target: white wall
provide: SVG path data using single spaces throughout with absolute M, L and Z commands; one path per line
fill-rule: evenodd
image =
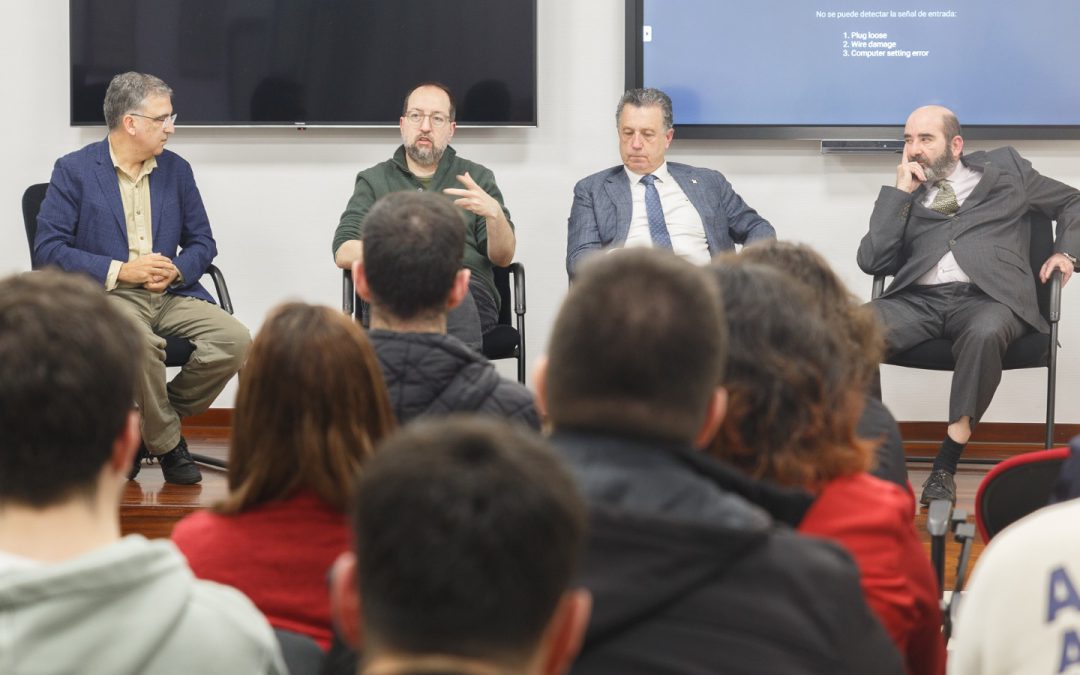
M 358 170 L 387 158 L 399 140 L 396 130 L 198 130 L 181 126 L 169 146 L 192 162 L 220 246 L 219 264 L 226 273 L 239 318 L 256 331 L 269 308 L 288 297 L 334 305 L 340 303 L 340 275 L 331 263 L 330 238 Z M 612 110 L 623 87 L 623 0 L 545 0 L 539 3 L 539 128 L 510 130 L 459 130 L 453 144 L 461 154 L 493 168 L 518 228 L 518 256 L 528 269 L 528 345 L 530 362 L 544 351 L 553 318 L 567 285 L 564 269 L 566 220 L 576 179 L 618 162 Z M 891 182 L 896 156 L 850 157 L 820 155 L 816 142 L 770 141 L 676 141 L 669 155 L 671 159 L 721 169 L 744 198 L 774 224 L 782 238 L 807 242 L 822 251 L 858 295 L 869 295 L 870 280 L 858 270 L 853 259 L 880 184 Z M 0 275 L 25 270 L 29 265 L 18 203 L 26 185 L 47 180 L 54 158 L 103 137 L 103 130 L 68 127 L 67 64 L 67 1 L 44 0 L 7 6 L 0 28 L 0 68 L 4 101 L 0 108 L 0 143 L 10 159 L 0 169 L 0 203 L 4 221 L 0 231 Z M 941 420 L 947 412 L 948 375 L 891 369 L 885 370 L 885 398 L 899 420 Z M 1044 370 L 1007 373 L 986 420 L 1031 423 L 1042 419 Z M 1080 186 L 1080 142 L 1024 142 L 1014 144 L 1042 173 Z M 1065 294 L 1059 389 L 1066 392 L 1080 375 L 1080 362 L 1071 355 L 1080 338 L 1080 301 L 1074 288 Z M 1058 404 L 1059 421 L 1080 423 L 1080 401 L 1063 395 Z M 233 391 L 230 387 L 215 405 L 232 406 Z M 174 103 L 183 122 L 182 91 Z M 972 143 L 970 149 L 992 147 L 985 143 Z M 503 362 L 504 373 L 512 373 L 511 362 Z M 897 111 L 898 124 L 908 111 Z

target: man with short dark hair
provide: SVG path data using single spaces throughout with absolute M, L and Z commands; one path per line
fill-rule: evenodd
M 547 359 L 533 376 L 539 399 L 554 426 L 553 443 L 569 464 L 590 507 L 590 532 L 583 583 L 593 594 L 595 611 L 574 673 L 661 672 L 902 673 L 899 655 L 863 600 L 858 571 L 848 554 L 832 543 L 798 536 L 785 526 L 799 521 L 812 500 L 808 494 L 755 482 L 698 451 L 709 442 L 723 420 L 727 395 L 722 386 L 727 348 L 726 329 L 719 297 L 703 270 L 668 252 L 633 248 L 587 262 L 557 316 Z
M 234 589 L 195 579 L 181 553 L 166 539 L 150 541 L 138 535 L 120 537 L 119 509 L 121 494 L 139 442 L 139 418 L 132 406 L 138 366 L 130 357 L 144 346 L 128 318 L 90 280 L 54 271 L 43 271 L 0 280 L 0 669 L 5 673 L 151 674 L 220 672 L 239 673 L 286 673 L 271 627 L 247 598 Z
M 489 361 L 447 332 L 447 315 L 468 293 L 471 270 L 462 267 L 465 228 L 456 208 L 442 196 L 420 192 L 394 192 L 380 199 L 366 217 L 362 257 L 352 264 L 357 293 L 371 304 L 371 337 L 398 420 L 403 423 L 421 415 L 444 415 L 455 411 L 480 412 L 511 418 L 539 429 L 539 420 L 531 393 L 521 384 L 501 377 Z
M 157 458 L 168 483 L 197 484 L 202 475 L 190 456 L 179 418 L 204 413 L 240 367 L 251 339 L 248 331 L 240 322 L 218 307 L 199 281 L 216 255 L 216 246 L 190 164 L 164 147 L 176 127 L 170 88 L 155 76 L 132 72 L 114 76 L 105 95 L 104 108 L 109 137 L 57 160 L 38 218 L 34 254 L 35 267 L 53 266 L 91 276 L 107 290 L 112 303 L 134 322 L 143 346 L 128 355 L 138 363 L 135 399 L 142 413 L 142 446 L 129 476 L 136 477 L 142 459 Z M 166 382 L 165 336 L 183 336 L 194 344 L 195 352 L 172 381 Z
M 352 512 L 355 551 L 343 554 L 333 569 L 332 592 L 338 626 L 354 646 L 362 645 L 364 674 L 443 673 L 478 674 L 511 673 L 522 675 L 564 673 L 576 653 L 589 616 L 589 592 L 572 588 L 584 534 L 585 508 L 571 478 L 545 443 L 534 435 L 501 422 L 460 418 L 414 425 L 385 441 L 358 479 Z
M 1041 175 L 1011 147 L 963 155 L 964 142 L 955 113 L 937 105 L 918 108 L 905 121 L 903 161 L 897 166 L 895 186 L 882 186 L 856 258 L 861 269 L 868 274 L 894 275 L 893 281 L 880 297 L 871 303 L 885 326 L 888 351 L 896 354 L 931 338 L 946 337 L 952 341 L 955 361 L 950 397 L 948 428 L 920 497 L 922 505 L 938 498 L 956 502 L 955 474 L 960 457 L 975 425 L 990 404 L 1002 376 L 1002 360 L 1010 342 L 1030 331 L 1048 332 L 1049 327 L 1040 313 L 1029 259 L 1031 210 L 1058 221 L 1053 252 L 1038 271 L 1044 284 L 1055 270 L 1062 271 L 1062 285 L 1068 282 L 1080 251 L 1080 190 Z
M 580 261 L 589 254 L 598 250 L 622 247 L 655 247 L 671 250 L 699 265 L 708 263 L 711 257 L 757 240 L 776 238 L 772 225 L 745 203 L 722 174 L 717 171 L 666 161 L 665 154 L 674 136 L 671 98 L 656 88 L 627 90 L 617 105 L 616 118 L 622 164 L 586 177 L 575 184 L 573 205 L 569 219 L 566 267 L 568 275 L 573 279 Z
M 449 314 L 449 333 L 480 352 L 483 334 L 498 323 L 500 297 L 494 284 L 493 265 L 506 266 L 512 262 L 516 245 L 513 224 L 491 170 L 461 157 L 448 145 L 456 130 L 454 98 L 446 86 L 435 81 L 414 86 L 406 95 L 399 124 L 403 143 L 391 159 L 362 171 L 357 175 L 353 194 L 335 232 L 333 246 L 336 265 L 349 270 L 354 262 L 362 259 L 366 227 L 363 219 L 377 200 L 390 193 L 400 191 L 430 191 L 447 195 L 458 208 L 466 224 L 463 264 L 472 273 L 467 293 L 459 307 Z

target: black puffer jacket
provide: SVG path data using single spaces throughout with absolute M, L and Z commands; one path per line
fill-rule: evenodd
M 369 334 L 375 349 L 398 421 L 403 424 L 416 417 L 430 415 L 447 415 L 457 412 L 482 412 L 518 421 L 534 429 L 540 429 L 540 422 L 531 392 L 518 382 L 503 378 L 489 361 L 452 336 L 430 333 L 407 333 L 372 329 Z
M 859 571 L 848 554 L 832 542 L 799 535 L 781 523 L 798 521 L 812 501 L 810 495 L 751 480 L 694 450 L 674 444 L 592 433 L 560 431 L 550 438 L 577 480 L 590 508 L 589 538 L 580 581 L 593 595 L 593 611 L 583 647 L 571 672 L 575 675 L 609 674 L 710 675 L 790 674 L 795 675 L 901 675 L 903 669 L 899 654 L 865 602 L 859 583 Z

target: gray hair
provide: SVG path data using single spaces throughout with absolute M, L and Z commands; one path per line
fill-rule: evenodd
M 616 123 L 618 124 L 624 106 L 628 104 L 637 107 L 650 107 L 657 106 L 661 108 L 663 119 L 663 124 L 665 132 L 673 127 L 673 115 L 672 102 L 668 95 L 659 89 L 651 88 L 637 88 L 628 90 L 623 94 L 619 101 L 616 112 Z
M 172 96 L 173 90 L 162 80 L 152 75 L 133 72 L 126 72 L 113 77 L 106 92 L 103 106 L 106 124 L 110 130 L 118 128 L 124 115 L 139 109 L 147 98 L 151 96 Z

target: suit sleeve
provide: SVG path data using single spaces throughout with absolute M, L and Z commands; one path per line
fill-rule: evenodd
M 81 216 L 80 204 L 83 198 L 82 183 L 72 176 L 72 169 L 59 159 L 54 166 L 48 189 L 37 218 L 37 229 L 34 246 L 33 267 L 55 266 L 66 271 L 86 273 L 104 286 L 112 258 L 105 255 L 95 254 L 79 249 L 76 245 L 76 236 Z
M 350 199 L 335 231 L 332 243 L 332 254 L 336 254 L 341 245 L 348 241 L 362 239 L 362 222 L 376 201 L 375 191 L 361 171 L 357 176 L 354 188 L 354 192 Z
M 179 242 L 181 249 L 178 255 L 174 258 L 173 263 L 179 270 L 183 280 L 181 288 L 196 285 L 216 256 L 217 250 L 206 211 L 189 163 L 181 162 L 178 172 L 180 195 L 180 208 L 181 230 Z
M 725 177 L 718 173 L 718 178 L 721 184 L 718 193 L 721 199 L 721 208 L 728 221 L 729 234 L 733 242 L 744 245 L 760 240 L 776 239 L 776 233 L 772 225 L 762 217 L 739 196 Z
M 602 244 L 595 214 L 592 195 L 585 181 L 579 181 L 575 186 L 571 213 L 568 220 L 566 267 L 568 276 L 572 279 L 581 258 L 591 252 L 602 248 Z
M 1054 251 L 1080 255 L 1080 191 L 1068 185 L 1042 175 L 1036 171 L 1028 161 L 1022 157 L 1010 146 L 1006 150 L 1023 182 L 1026 195 L 1031 208 L 1037 210 L 1056 222 L 1056 233 Z
M 883 186 L 876 201 L 870 220 L 869 231 L 861 240 L 857 254 L 857 263 L 865 273 L 873 275 L 892 275 L 901 268 L 904 262 L 903 239 L 910 214 L 913 195 L 893 187 Z

